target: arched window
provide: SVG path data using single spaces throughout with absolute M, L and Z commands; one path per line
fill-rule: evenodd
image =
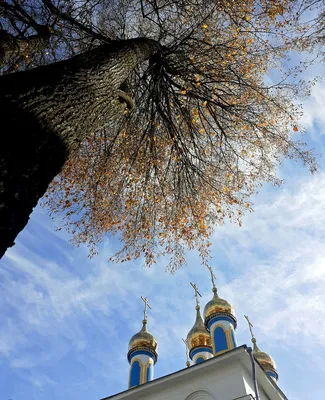
M 234 347 L 237 347 L 237 343 L 235 333 L 233 329 L 231 329 L 232 340 L 233 342 Z
M 130 388 L 136 386 L 140 385 L 140 379 L 141 367 L 139 361 L 134 361 L 132 364 L 130 372 Z
M 219 326 L 215 328 L 213 333 L 213 337 L 215 348 L 216 353 L 220 352 L 221 351 L 228 350 L 227 340 L 226 338 L 226 334 L 224 330 L 221 326 Z
M 187 400 L 215 400 L 215 397 L 210 393 L 204 390 L 199 390 L 189 395 L 186 399 Z
M 150 363 L 149 364 L 147 367 L 147 372 L 146 381 L 148 382 L 152 380 L 153 380 L 153 365 L 154 364 Z
M 195 364 L 198 364 L 206 360 L 202 357 L 198 357 L 196 360 Z

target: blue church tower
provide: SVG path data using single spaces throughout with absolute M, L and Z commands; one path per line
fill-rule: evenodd
M 157 342 L 153 335 L 147 330 L 147 307 L 151 309 L 147 298 L 141 297 L 145 304 L 143 324 L 142 329 L 132 337 L 129 343 L 129 349 L 127 357 L 130 365 L 129 382 L 128 388 L 131 388 L 150 381 L 154 379 L 154 366 L 158 358 L 157 349 Z
M 192 328 L 188 333 L 186 342 L 189 350 L 189 355 L 194 364 L 200 363 L 212 357 L 213 357 L 211 342 L 211 338 L 209 333 L 205 326 L 201 316 L 198 296 L 201 296 L 196 285 L 191 283 L 191 284 L 195 291 L 196 303 L 196 319 L 194 324 Z
M 237 343 L 235 333 L 237 322 L 233 308 L 226 300 L 220 298 L 217 293 L 217 289 L 214 281 L 215 277 L 211 268 L 212 267 L 208 267 L 210 271 L 213 288 L 213 298 L 206 305 L 204 309 L 204 313 L 205 327 L 209 330 L 211 337 L 213 353 L 214 356 L 219 355 L 236 347 L 237 347 Z

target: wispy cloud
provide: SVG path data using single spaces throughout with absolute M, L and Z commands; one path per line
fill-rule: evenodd
M 6 317 L 0 331 L 1 341 L 0 351 L 11 369 L 23 379 L 44 392 L 46 386 L 60 385 L 52 366 L 65 363 L 68 356 L 82 370 L 92 369 L 92 373 L 82 383 L 75 382 L 80 391 L 97 384 L 98 397 L 126 388 L 128 367 L 126 357 L 128 339 L 141 328 L 142 310 L 140 294 L 148 296 L 153 308 L 149 315 L 149 328 L 157 338 L 160 348 L 156 372 L 161 375 L 183 367 L 185 358 L 181 338 L 186 336 L 194 321 L 194 302 L 190 279 L 198 284 L 202 293 L 202 309 L 212 294 L 208 271 L 201 266 L 197 257 L 189 257 L 189 265 L 174 276 L 164 273 L 164 259 L 153 269 L 143 269 L 140 263 L 108 264 L 108 259 L 114 249 L 113 244 L 107 239 L 99 255 L 92 260 L 85 260 L 83 251 L 72 250 L 64 264 L 56 262 L 67 251 L 66 244 L 56 245 L 57 257 L 53 259 L 19 244 L 8 253 L 1 271 L 1 311 Z M 286 361 L 281 359 L 281 352 L 299 349 L 302 357 L 311 356 L 315 347 L 324 351 L 325 313 L 323 305 L 325 301 L 325 231 L 325 175 L 320 173 L 313 178 L 296 179 L 284 189 L 265 191 L 259 197 L 256 212 L 246 217 L 242 228 L 228 224 L 218 229 L 213 238 L 213 265 L 216 272 L 220 295 L 234 305 L 239 321 L 238 336 L 240 344 L 250 339 L 242 314 L 248 313 L 253 321 L 260 346 L 271 352 L 282 369 L 282 374 L 286 375 Z M 52 234 L 49 229 L 44 240 L 44 225 L 40 236 L 36 229 L 38 222 L 34 221 L 33 241 L 36 246 L 50 246 Z M 99 389 L 97 381 L 100 377 L 108 382 Z M 67 384 L 61 387 L 70 394 Z M 305 344 L 301 349 L 301 339 Z
M 140 295 L 148 296 L 151 304 L 148 326 L 159 342 L 159 360 L 156 367 L 156 376 L 163 375 L 184 367 L 185 358 L 182 340 L 193 324 L 195 315 L 193 293 L 188 281 L 197 283 L 203 296 L 201 300 L 202 308 L 212 295 L 209 274 L 195 254 L 188 254 L 188 267 L 179 271 L 173 276 L 165 273 L 165 259 L 150 269 L 143 268 L 141 262 L 111 264 L 107 262 L 117 246 L 114 240 L 107 238 L 101 246 L 98 256 L 91 260 L 87 259 L 87 248 L 72 249 L 67 242 L 68 234 L 61 232 L 53 232 L 53 226 L 42 210 L 37 209 L 30 223 L 17 242 L 1 262 L 0 277 L 0 312 L 3 317 L 0 329 L 0 363 L 7 366 L 9 380 L 15 383 L 6 387 L 4 394 L 9 398 L 18 398 L 16 394 L 25 393 L 25 397 L 50 400 L 63 397 L 84 399 L 102 397 L 126 388 L 128 371 L 126 358 L 128 339 L 141 328 L 142 310 Z M 285 186 L 279 190 L 266 186 L 256 198 L 255 212 L 245 217 L 243 227 L 228 224 L 217 229 L 213 237 L 212 262 L 217 278 L 220 295 L 234 305 L 238 319 L 238 342 L 246 344 L 250 339 L 243 315 L 250 315 L 260 347 L 272 354 L 278 364 L 282 387 L 297 399 L 303 399 L 311 384 L 322 399 L 325 393 L 319 386 L 310 366 L 320 365 L 325 354 L 325 245 L 325 173 L 319 173 L 313 178 L 304 174 L 300 177 L 298 169 Z M 316 108 L 321 104 L 324 88 L 320 85 L 313 95 L 307 110 L 306 123 L 315 128 L 315 122 L 324 122 L 324 115 Z M 299 382 L 290 387 L 294 373 L 303 374 L 307 383 Z M 310 367 L 301 370 L 302 363 Z
M 324 211 L 325 199 L 325 175 L 321 173 L 313 178 L 298 181 L 276 194 L 267 192 L 260 200 L 254 214 L 247 218 L 241 230 L 229 225 L 217 230 L 214 240 L 218 248 L 223 247 L 229 258 L 230 266 L 239 275 L 222 289 L 225 294 L 233 295 L 237 310 L 249 312 L 256 318 L 258 329 L 266 340 L 282 339 L 289 344 L 300 341 L 302 337 L 308 338 L 306 347 L 322 344 L 324 340 L 325 312 L 323 305 L 325 301 L 325 217 Z

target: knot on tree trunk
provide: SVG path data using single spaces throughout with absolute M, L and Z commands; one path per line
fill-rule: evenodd
M 130 110 L 134 108 L 135 108 L 135 104 L 133 100 L 127 93 L 120 89 L 116 92 L 118 93 L 118 97 L 120 102 L 126 104 L 127 108 Z
M 128 80 L 126 80 L 120 87 L 117 92 L 120 103 L 125 104 L 126 104 L 126 107 L 130 110 L 134 108 L 135 108 L 135 103 L 129 94 L 128 95 L 129 89 Z

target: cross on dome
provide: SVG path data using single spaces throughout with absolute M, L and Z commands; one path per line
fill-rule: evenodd
M 200 307 L 199 303 L 199 299 L 198 296 L 202 297 L 201 294 L 200 294 L 196 284 L 193 284 L 191 281 L 190 283 L 191 285 L 195 291 L 196 304 L 198 308 L 199 307 Z
M 252 338 L 251 340 L 253 344 L 253 353 L 254 357 L 265 371 L 274 381 L 278 381 L 278 373 L 276 369 L 276 365 L 272 357 L 268 354 L 260 350 L 256 343 L 256 339 L 254 336 L 252 329 L 253 326 L 248 317 L 248 316 L 244 315 L 244 316 L 248 323 L 249 328 Z
M 211 267 L 209 266 L 207 266 L 208 270 L 210 271 L 212 284 L 213 286 L 213 290 L 214 292 L 218 290 L 217 289 L 215 283 L 216 276 L 215 276 Z
M 147 308 L 152 309 L 150 305 L 149 304 L 148 299 L 146 297 L 142 297 L 141 295 L 141 298 L 143 301 L 145 305 L 144 306 L 144 320 L 147 321 Z
M 255 342 L 253 341 L 255 338 L 252 330 L 253 326 L 249 319 L 250 318 L 246 315 L 244 315 L 244 316 L 248 323 L 249 328 L 252 338 L 253 343 Z

